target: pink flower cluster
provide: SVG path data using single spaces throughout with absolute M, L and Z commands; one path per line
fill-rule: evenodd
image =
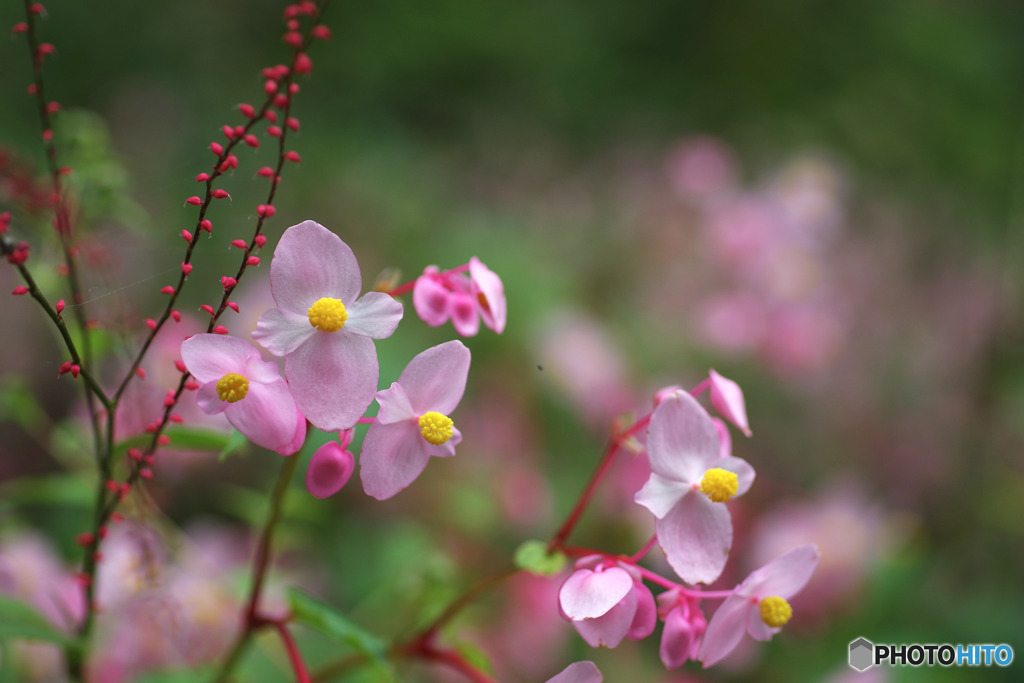
M 374 340 L 391 336 L 402 318 L 403 306 L 390 294 L 376 291 L 360 295 L 361 275 L 353 252 L 337 235 L 310 219 L 284 231 L 271 263 L 271 289 L 276 307 L 262 314 L 251 337 L 273 355 L 284 359 L 284 379 L 275 364 L 263 361 L 257 348 L 241 339 L 214 334 L 197 334 L 181 344 L 183 364 L 199 384 L 198 403 L 207 414 L 224 414 L 230 423 L 255 444 L 287 456 L 298 451 L 306 440 L 307 423 L 323 431 L 341 433 L 341 442 L 329 442 L 313 453 L 307 473 L 307 488 L 314 497 L 326 497 L 340 490 L 352 475 L 356 460 L 347 449 L 356 423 L 371 422 L 360 456 L 361 479 L 366 492 L 377 499 L 389 498 L 411 484 L 420 475 L 431 455 L 451 456 L 462 437 L 450 417 L 465 391 L 471 352 L 458 340 L 438 345 L 415 356 L 391 388 L 377 392 L 379 370 Z M 472 301 L 472 317 L 459 312 L 456 329 L 464 334 L 476 334 L 480 316 L 487 326 L 499 332 L 504 328 L 506 304 L 501 280 L 475 257 L 463 268 L 470 278 L 455 274 L 436 275 L 451 300 Z M 417 308 L 428 324 L 440 324 L 436 308 Z M 363 417 L 375 397 L 381 406 L 377 418 Z M 414 284 L 419 292 L 426 274 Z
M 646 454 L 652 473 L 634 499 L 655 516 L 656 540 L 682 583 L 665 578 L 636 564 L 648 548 L 632 557 L 595 553 L 581 557 L 559 592 L 560 610 L 589 645 L 614 648 L 624 639 L 641 640 L 652 634 L 659 619 L 664 623 L 660 651 L 662 661 L 668 669 L 676 669 L 688 660 L 697 660 L 710 667 L 732 652 L 746 630 L 757 640 L 767 640 L 787 622 L 793 612 L 787 600 L 807 583 L 820 558 L 816 546 L 803 545 L 768 563 L 731 591 L 706 591 L 683 584 L 713 583 L 722 573 L 732 546 L 732 522 L 726 502 L 750 489 L 756 473 L 748 463 L 731 455 L 731 442 L 724 422 L 712 418 L 693 396 L 709 391 L 711 403 L 722 417 L 749 435 L 744 397 L 738 385 L 712 370 L 707 379 L 689 392 L 673 386 L 655 395 L 655 407 L 647 420 Z M 708 623 L 699 604 L 704 599 L 726 599 Z M 667 589 L 655 599 L 645 580 Z

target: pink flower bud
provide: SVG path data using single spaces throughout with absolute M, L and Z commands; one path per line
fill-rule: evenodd
M 222 126 L 222 131 L 225 136 L 228 140 L 233 140 L 235 136 L 235 129 L 231 126 L 226 124 Z
M 46 142 L 50 142 L 53 137 L 53 133 L 51 129 L 47 129 L 42 132 L 42 139 Z
M 272 110 L 269 110 L 265 113 L 266 119 L 275 124 L 278 120 L 278 116 L 276 112 Z
M 12 28 L 12 33 L 16 34 L 28 32 L 28 24 L 25 22 L 17 22 Z
M 298 163 L 301 161 L 301 157 L 297 152 L 293 151 L 289 151 L 285 153 L 284 157 L 286 160 Z
M 45 15 L 45 10 L 44 6 L 40 3 L 33 3 L 29 8 L 30 13 L 34 15 Z
M 208 304 L 204 304 L 200 306 L 200 309 L 205 312 L 212 316 L 214 315 L 214 310 L 212 306 Z
M 269 95 L 275 93 L 278 89 L 278 85 L 276 81 L 272 80 L 267 80 L 264 85 L 265 92 Z
M 160 293 L 168 295 L 173 295 L 175 291 L 174 287 L 173 287 L 169 285 L 161 288 Z
M 146 324 L 149 329 L 154 330 L 156 329 L 157 325 L 156 321 L 152 319 L 146 319 Z
M 232 241 L 231 244 L 233 246 L 242 249 L 246 249 L 248 245 L 244 240 L 238 239 Z
M 181 316 L 180 312 L 176 310 L 172 310 L 171 312 L 171 316 L 173 320 L 177 323 L 181 323 Z
M 289 117 L 286 121 L 286 125 L 293 131 L 298 133 L 300 126 L 299 119 L 293 117 Z
M 238 105 L 239 111 L 246 117 L 250 119 L 255 117 L 256 113 L 254 108 L 251 104 L 243 103 Z
M 171 414 L 169 417 L 170 421 L 176 423 L 180 424 L 184 422 L 184 420 L 181 415 L 175 414 Z
M 265 217 L 270 217 L 274 216 L 276 212 L 276 208 L 272 205 L 268 205 L 260 204 L 257 208 L 258 215 Z M 264 241 L 265 243 L 265 236 Z
M 190 242 L 192 241 L 193 237 L 192 233 L 186 229 L 181 230 L 181 236 L 185 241 Z
M 282 133 L 281 127 L 274 125 L 268 127 L 267 134 L 273 137 L 280 137 Z
M 258 266 L 260 263 L 260 258 L 256 256 L 249 256 L 246 261 L 248 266 Z
M 202 205 L 203 201 L 200 197 L 196 196 L 191 196 L 185 200 L 185 203 L 190 205 L 197 206 Z
M 70 373 L 73 377 L 77 379 L 80 373 L 80 366 L 77 364 L 72 364 L 70 368 Z
M 212 234 L 212 225 L 211 221 L 207 219 L 203 219 L 200 223 L 200 230 L 204 230 L 207 232 Z
M 291 83 L 288 88 L 289 94 L 294 95 L 298 94 L 300 91 L 300 86 L 295 83 Z
M 195 177 L 196 182 L 205 182 L 209 180 L 211 176 L 207 173 L 204 172 L 199 174 Z
M 255 243 L 256 243 L 257 247 L 261 248 L 265 245 L 267 240 L 266 236 L 262 234 L 258 234 L 254 239 Z
M 223 152 L 223 147 L 220 143 L 216 142 L 211 142 L 209 148 L 215 155 L 220 156 Z
M 246 144 L 251 147 L 255 148 L 259 148 L 259 141 L 257 137 L 252 134 L 246 134 L 243 139 Z
M 188 380 L 185 385 L 186 390 L 194 391 L 200 388 L 199 384 L 193 380 Z
M 139 470 L 139 475 L 140 477 L 148 480 L 152 480 L 154 475 L 151 469 L 147 468 L 143 468 Z
M 237 169 L 238 165 L 238 157 L 232 154 L 227 156 L 226 163 L 233 169 Z
M 222 325 L 217 325 L 213 330 L 214 334 L 225 335 L 229 334 L 228 329 Z
M 136 375 L 140 377 L 140 379 L 145 379 L 146 377 L 146 373 L 144 369 L 140 367 L 136 369 Z
M 258 170 L 256 174 L 259 176 L 268 178 L 274 176 L 274 169 L 268 166 L 265 166 Z
M 65 310 L 65 301 L 62 299 L 55 304 L 55 310 L 58 316 Z
M 324 25 L 319 25 L 314 27 L 311 32 L 314 38 L 321 40 L 329 40 L 332 34 L 330 28 Z
M 306 53 L 299 53 L 296 57 L 293 66 L 295 73 L 300 74 L 306 74 L 312 71 L 313 63 Z
M 301 23 L 296 19 L 289 19 L 286 23 L 286 28 L 291 31 L 295 31 L 299 29 Z
M 46 112 L 49 114 L 54 114 L 59 111 L 60 111 L 61 107 L 59 103 L 55 101 L 50 101 L 46 106 Z
M 186 276 L 191 272 L 193 268 L 192 264 L 183 262 L 181 265 L 181 268 L 183 272 Z
M 237 285 L 237 281 L 235 278 L 228 276 L 224 276 L 221 278 L 221 282 L 225 290 L 232 288 Z
M 284 109 L 288 106 L 289 100 L 288 96 L 284 94 L 279 94 L 275 96 L 273 100 L 273 104 L 276 108 L 280 109 Z
M 212 192 L 212 196 L 217 199 L 226 198 L 230 196 L 228 192 L 222 189 L 218 188 Z
M 67 362 L 62 363 L 57 374 L 61 375 L 66 373 L 70 371 L 72 364 L 70 361 L 65 361 Z
M 288 31 L 284 36 L 284 42 L 289 45 L 293 47 L 299 47 L 302 43 L 303 38 L 301 34 L 297 32 L 293 31 Z
M 18 296 L 23 295 L 29 292 L 28 288 L 24 286 L 17 286 L 12 292 L 12 294 Z
M 226 302 L 227 307 L 231 309 L 235 312 L 238 313 L 240 309 L 239 310 L 239 306 L 236 302 L 232 301 L 227 301 L 229 302 Z
M 75 543 L 82 547 L 86 547 L 92 544 L 94 540 L 94 535 L 89 532 L 84 532 L 79 534 L 75 538 Z
M 175 368 L 180 372 L 183 373 L 187 372 L 187 369 L 183 362 L 179 358 L 174 361 Z

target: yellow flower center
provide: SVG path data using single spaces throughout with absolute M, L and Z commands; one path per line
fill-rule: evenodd
M 217 393 L 220 400 L 230 403 L 234 403 L 245 398 L 249 389 L 249 382 L 246 377 L 236 373 L 228 373 L 218 380 L 216 386 Z
M 332 298 L 320 298 L 307 310 L 310 325 L 324 332 L 334 332 L 342 328 L 346 323 L 348 316 L 346 309 L 342 301 Z
M 434 411 L 430 411 L 425 413 L 419 418 L 418 423 L 423 438 L 428 442 L 434 445 L 441 445 L 447 442 L 453 436 L 453 421 L 447 416 Z
M 738 487 L 738 477 L 735 473 L 719 468 L 712 468 L 705 473 L 702 479 L 700 487 L 700 491 L 708 496 L 711 501 L 716 502 L 726 502 L 737 493 Z
M 761 599 L 759 605 L 761 619 L 767 625 L 773 628 L 779 628 L 788 622 L 792 615 L 792 609 L 789 603 L 785 599 L 776 596 L 772 596 Z

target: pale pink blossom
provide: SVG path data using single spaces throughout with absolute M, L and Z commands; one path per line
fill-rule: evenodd
M 380 408 L 376 420 L 370 427 L 364 439 L 360 459 L 360 474 L 365 492 L 380 501 L 389 498 L 408 486 L 420 475 L 431 456 L 445 457 L 454 455 L 454 448 L 461 440 L 461 434 L 449 416 L 459 403 L 464 392 L 471 358 L 470 351 L 459 341 L 453 340 L 428 349 L 414 357 L 389 389 L 376 392 Z
M 181 346 L 182 359 L 188 370 L 201 385 L 197 395 L 197 402 L 202 410 L 208 414 L 223 413 L 231 424 L 254 443 L 283 455 L 290 455 L 300 449 L 305 439 L 306 423 L 276 365 L 262 360 L 257 349 L 241 339 L 213 334 L 198 334 L 183 342 Z
M 596 665 L 590 661 L 582 661 L 571 664 L 561 672 L 553 677 L 547 680 L 546 683 L 602 683 L 603 677 Z
M 790 551 L 751 573 L 718 608 L 708 626 L 697 658 L 707 667 L 719 662 L 731 652 L 741 640 L 745 631 L 757 640 L 768 641 L 790 617 L 792 612 L 786 600 L 798 592 L 806 585 L 818 564 L 821 556 L 816 545 L 806 544 Z
M 328 442 L 316 450 L 311 459 L 307 470 L 306 485 L 308 492 L 316 498 L 325 498 L 333 495 L 342 489 L 350 478 L 355 466 L 354 457 L 345 447 L 351 442 L 351 431 L 346 431 L 340 444 L 334 441 Z
M 659 615 L 664 622 L 659 652 L 661 660 L 669 671 L 681 667 L 687 660 L 696 660 L 701 641 L 707 627 L 707 623 L 697 601 L 682 593 L 677 588 L 660 594 L 657 599 Z
M 732 544 L 731 516 L 724 502 L 733 496 L 741 495 L 748 490 L 755 476 L 753 468 L 743 460 L 732 456 L 721 457 L 719 435 L 710 416 L 688 393 L 680 391 L 662 401 L 653 412 L 648 430 L 647 451 L 652 473 L 646 484 L 635 496 L 635 500 L 655 514 L 657 538 L 671 566 L 684 581 L 691 583 L 710 583 L 720 575 Z
M 351 250 L 338 236 L 314 221 L 308 220 L 286 230 L 275 251 L 271 265 L 271 288 L 277 308 L 269 310 L 260 317 L 252 337 L 274 355 L 285 358 L 285 373 L 296 403 L 310 422 L 326 432 L 351 428 L 365 412 L 376 392 L 379 369 L 373 339 L 387 338 L 393 333 L 402 317 L 402 305 L 382 292 L 370 292 L 360 297 L 361 279 L 358 264 Z
M 485 326 L 499 334 L 504 330 L 507 314 L 506 301 L 502 280 L 474 255 L 468 265 L 450 271 L 442 272 L 435 266 L 428 266 L 414 284 L 413 293 L 413 305 L 420 318 L 430 326 L 439 326 L 450 320 L 458 333 L 463 336 L 473 336 L 478 333 L 481 317 Z M 468 268 L 468 277 L 463 271 Z
M 563 584 L 559 592 L 559 604 L 562 611 L 587 643 L 594 647 L 602 646 L 614 648 L 625 638 L 641 640 L 652 633 L 657 621 L 656 605 L 653 597 L 636 568 L 622 563 L 604 560 L 599 554 L 583 558 L 576 563 L 576 570 Z

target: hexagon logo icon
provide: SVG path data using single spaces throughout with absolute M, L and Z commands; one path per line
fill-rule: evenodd
M 849 666 L 857 671 L 862 672 L 873 666 L 873 643 L 862 637 L 860 637 L 849 644 Z

